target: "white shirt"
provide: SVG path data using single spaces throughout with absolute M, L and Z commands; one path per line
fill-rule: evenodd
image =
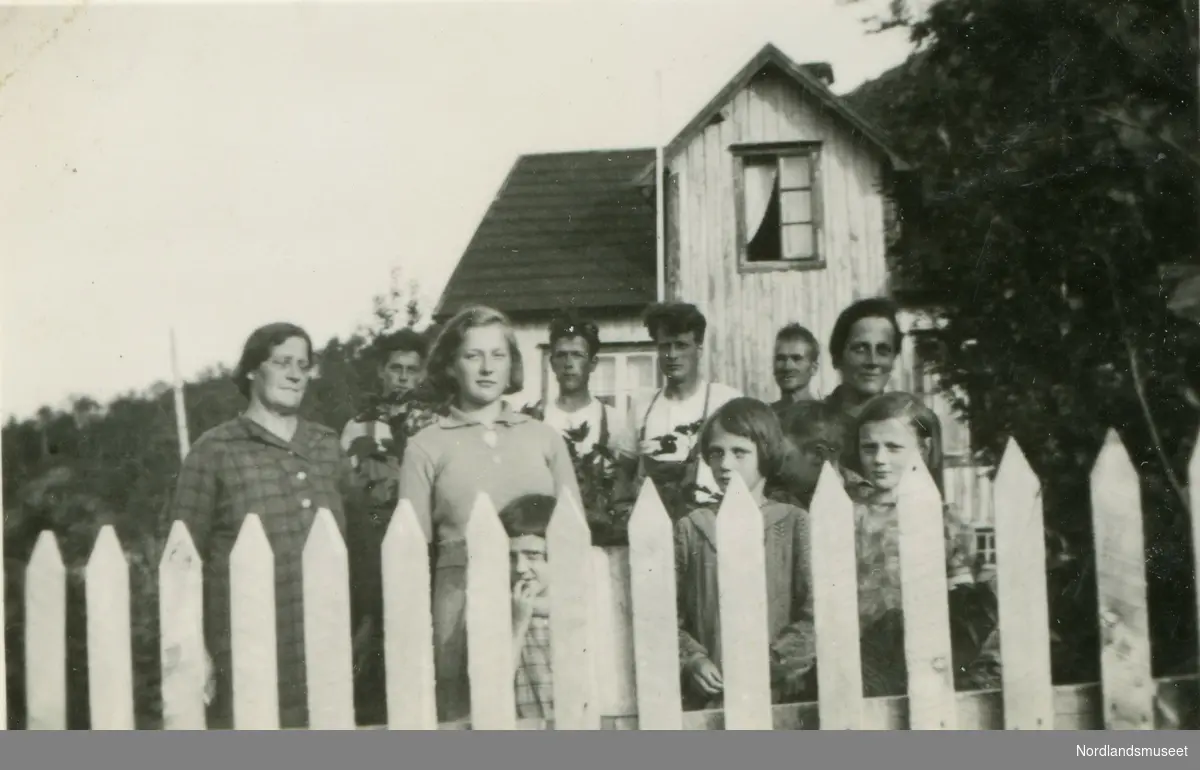
M 686 459 L 699 437 L 699 430 L 689 435 L 682 435 L 678 431 L 681 427 L 705 420 L 727 402 L 743 395 L 736 389 L 720 383 L 702 382 L 689 398 L 679 400 L 668 398 L 662 390 L 652 397 L 634 405 L 633 418 L 633 429 L 640 450 L 643 441 L 666 435 L 675 435 L 675 451 L 653 456 L 659 461 L 681 462 Z
M 628 434 L 627 426 L 623 425 L 612 408 L 593 396 L 588 404 L 581 409 L 571 412 L 565 411 L 553 400 L 547 401 L 543 410 L 545 422 L 553 427 L 566 437 L 566 432 L 577 430 L 586 423 L 588 427 L 588 432 L 582 441 L 575 445 L 580 455 L 585 455 L 593 449 L 601 433 L 602 419 L 606 417 L 609 436 L 608 446 L 611 451 L 635 456 L 636 448 L 632 439 Z

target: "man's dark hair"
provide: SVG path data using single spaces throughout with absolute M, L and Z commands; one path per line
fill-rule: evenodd
M 598 326 L 590 321 L 581 319 L 572 314 L 565 314 L 557 317 L 551 322 L 549 332 L 549 342 L 551 349 L 558 340 L 575 337 L 581 337 L 586 343 L 591 357 L 595 357 L 599 352 L 601 345 Z
M 776 335 L 776 342 L 787 341 L 801 341 L 805 343 L 809 346 L 814 358 L 820 355 L 820 346 L 814 334 L 807 328 L 798 323 L 793 322 L 786 325 L 779 330 Z
M 377 362 L 381 365 L 386 364 L 391 355 L 398 352 L 408 352 L 415 353 L 420 356 L 422 362 L 426 361 L 430 344 L 424 335 L 408 327 L 377 338 L 373 346 Z
M 893 301 L 880 297 L 861 300 L 850 305 L 837 317 L 830 339 L 830 357 L 835 368 L 840 366 L 843 353 L 852 328 L 859 321 L 870 318 L 881 318 L 890 322 L 895 332 L 894 341 L 895 350 L 898 354 L 904 337 L 897 319 L 898 309 Z
M 241 357 L 232 375 L 233 382 L 243 397 L 250 398 L 250 374 L 256 370 L 269 358 L 276 347 L 293 338 L 299 337 L 305 341 L 311 363 L 313 356 L 313 347 L 310 335 L 300 326 L 285 322 L 277 322 L 260 327 L 252 332 L 245 343 Z
M 545 537 L 549 523 L 557 503 L 556 498 L 548 495 L 531 494 L 519 497 L 508 504 L 498 515 L 507 533 L 510 538 L 529 536 Z
M 697 345 L 703 344 L 707 326 L 706 318 L 695 305 L 681 302 L 657 303 L 650 306 L 644 314 L 644 325 L 652 339 L 657 340 L 660 334 L 673 335 L 681 335 L 691 332 Z

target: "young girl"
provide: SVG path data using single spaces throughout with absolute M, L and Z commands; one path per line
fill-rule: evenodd
M 803 698 L 811 694 L 811 672 L 815 657 L 809 569 L 808 513 L 791 504 L 766 499 L 763 488 L 780 473 L 786 445 L 778 420 L 768 405 L 744 396 L 730 401 L 716 411 L 700 433 L 699 447 L 722 493 L 735 474 L 740 475 L 762 511 L 764 522 L 768 615 L 773 696 L 776 702 Z M 675 546 L 678 587 L 681 670 L 685 708 L 711 708 L 720 705 L 722 692 L 716 529 L 717 509 L 699 507 L 675 524 Z
M 860 624 L 862 639 L 864 691 L 866 696 L 897 695 L 907 691 L 899 551 L 899 525 L 896 507 L 898 486 L 905 475 L 923 463 L 927 466 L 940 455 L 938 419 L 920 400 L 910 394 L 894 392 L 880 395 L 864 407 L 851 440 L 862 474 L 843 468 L 848 491 L 855 502 Z M 1000 677 L 995 594 L 985 585 L 976 583 L 968 548 L 968 531 L 951 516 L 944 516 L 947 572 L 956 684 L 962 689 L 998 687 Z M 933 479 L 941 491 L 941 468 L 929 467 Z
M 557 497 L 564 488 L 579 501 L 575 472 L 564 439 L 554 428 L 512 409 L 503 397 L 521 391 L 524 374 L 519 349 L 509 320 L 497 310 L 474 305 L 459 312 L 445 327 L 430 351 L 426 375 L 436 391 L 454 394 L 451 408 L 408 442 L 400 472 L 399 495 L 412 505 L 428 539 L 436 545 L 433 585 L 433 615 L 438 721 L 455 721 L 469 715 L 465 614 L 466 562 L 466 528 L 478 494 L 486 493 L 498 511 L 523 495 L 537 494 Z

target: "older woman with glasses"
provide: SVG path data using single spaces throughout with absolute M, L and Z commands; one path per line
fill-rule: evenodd
M 456 721 L 470 714 L 465 617 L 466 589 L 466 528 L 479 493 L 487 494 L 497 512 L 527 494 L 557 497 L 564 488 L 579 502 L 579 490 L 572 461 L 563 437 L 553 427 L 512 408 L 503 397 L 522 391 L 524 367 L 511 325 L 505 315 L 488 307 L 473 306 L 461 310 L 446 326 L 432 347 L 425 373 L 432 387 L 453 397 L 447 412 L 411 439 L 407 445 L 400 473 L 400 497 L 410 502 L 434 548 L 433 613 L 437 710 L 440 721 Z
M 334 430 L 298 417 L 298 411 L 312 376 L 313 354 L 311 339 L 303 329 L 290 323 L 274 323 L 255 330 L 248 339 L 232 379 L 249 404 L 242 414 L 204 433 L 193 445 L 180 471 L 173 497 L 166 510 L 163 536 L 176 519 L 185 523 L 204 565 L 206 639 L 213 667 L 209 728 L 229 728 L 233 721 L 230 636 L 229 555 L 247 513 L 258 514 L 274 554 L 280 721 L 282 728 L 307 727 L 308 717 L 304 638 L 302 552 L 317 510 L 328 508 L 346 536 L 350 465 Z

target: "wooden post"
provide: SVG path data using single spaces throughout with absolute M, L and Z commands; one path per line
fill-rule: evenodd
M 428 544 L 410 501 L 401 500 L 396 509 L 382 543 L 382 569 L 383 579 L 385 666 L 387 679 L 387 709 L 389 730 L 434 730 L 438 728 L 436 706 L 431 599 L 431 580 Z
M 135 730 L 133 690 L 129 568 L 113 525 L 105 525 L 100 530 L 85 572 L 87 618 L 88 672 L 91 730 Z
M 25 657 L 27 710 L 26 723 L 29 730 L 67 730 L 66 631 L 66 574 L 54 533 L 44 529 L 38 537 L 26 571 L 25 594 Z
M 230 588 L 233 715 L 235 730 L 278 730 L 280 725 L 277 659 L 277 637 L 274 556 L 258 514 L 245 515 L 240 531 L 230 554 Z
M 597 613 L 592 589 L 593 571 L 590 530 L 579 504 L 567 489 L 562 489 L 547 531 L 548 567 L 550 574 L 549 592 L 555 728 L 563 730 L 598 730 L 600 726 L 593 658 L 593 620 Z
M 818 666 L 817 672 L 820 728 L 824 730 L 862 729 L 863 720 L 863 688 L 858 595 L 857 561 L 854 506 L 844 488 L 844 481 L 831 464 L 826 463 L 821 473 L 810 507 L 810 530 L 813 606 Z
M 185 524 L 177 520 L 172 525 L 159 566 L 159 601 L 163 728 L 169 730 L 204 730 L 207 725 L 205 699 L 206 674 L 203 611 L 202 564 Z
M 1144 532 L 1139 477 L 1116 431 L 1110 429 L 1091 475 L 1091 494 L 1101 637 L 1101 674 L 1105 729 L 1153 729 L 1155 686 L 1152 676 L 1146 590 Z
M 646 479 L 643 483 L 628 525 L 634 654 L 638 723 L 639 730 L 682 730 L 682 703 L 677 625 L 677 595 L 672 524 L 651 479 Z
M 914 730 L 957 730 L 957 706 L 954 685 L 948 594 L 943 501 L 925 465 L 921 463 L 905 474 L 900 484 L 897 507 L 899 533 L 902 603 L 908 684 L 910 728 Z
M 718 587 L 721 639 L 720 667 L 724 685 L 725 730 L 773 730 L 771 693 L 763 515 L 740 477 L 736 473 L 727 488 L 717 516 Z
M 999 609 L 999 629 L 1003 663 L 1002 674 L 1005 728 L 1012 730 L 1054 730 L 1054 696 L 1052 683 L 1043 504 L 1040 483 L 1017 443 L 1010 438 L 1002 458 L 994 487 L 997 586 Z
M 513 662 L 509 548 L 507 535 L 489 498 L 481 493 L 476 500 L 466 532 L 468 556 L 466 610 L 467 639 L 471 705 L 472 730 L 511 730 L 516 728 L 516 715 Z
M 179 371 L 175 335 L 173 327 L 170 331 L 170 350 L 178 442 L 181 461 L 186 458 L 190 446 L 190 442 L 185 403 L 183 382 Z
M 331 512 L 321 507 L 313 520 L 302 555 L 304 634 L 309 725 L 313 729 L 326 730 L 337 729 L 352 730 L 356 727 L 353 682 L 353 664 L 348 554 L 340 529 Z

